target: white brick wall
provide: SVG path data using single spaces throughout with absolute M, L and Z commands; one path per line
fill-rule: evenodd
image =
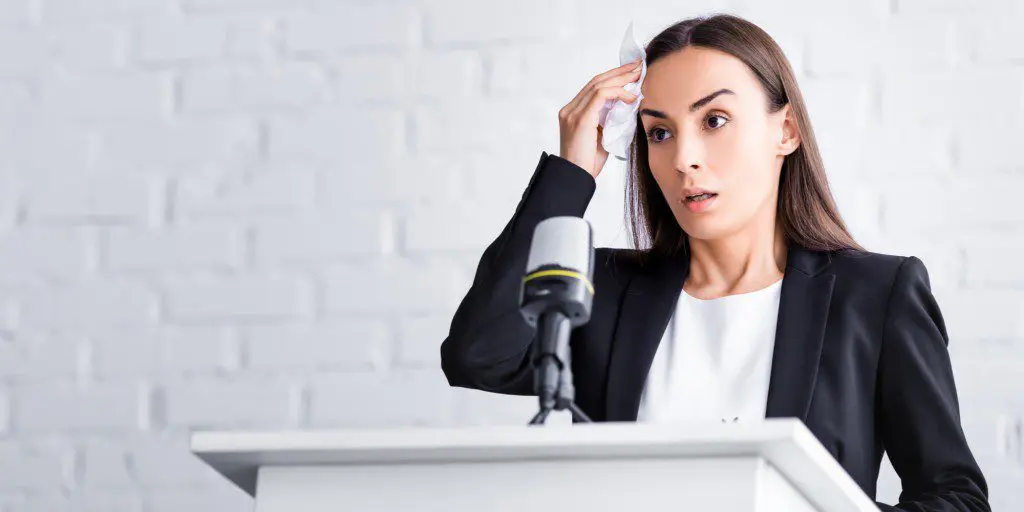
M 634 16 L 643 39 L 682 17 L 710 11 L 734 11 L 761 25 L 780 42 L 798 74 L 841 210 L 857 238 L 871 250 L 921 257 L 927 265 L 950 335 L 965 430 L 990 482 L 995 511 L 1024 508 L 1024 276 L 1017 255 L 1024 251 L 1024 167 L 1016 151 L 1024 124 L 1024 3 L 1017 0 L 773 0 L 695 0 L 688 2 L 394 0 L 390 2 L 299 0 L 0 0 L 0 493 L 0 512 L 251 510 L 252 501 L 187 453 L 187 433 L 194 428 L 310 428 L 348 426 L 525 423 L 536 407 L 530 397 L 505 397 L 448 388 L 440 371 L 438 348 L 483 250 L 509 219 L 541 151 L 558 152 L 556 112 L 593 74 L 613 66 L 625 21 Z M 621 168 L 613 161 L 602 175 L 590 212 L 601 245 L 623 246 Z M 887 466 L 880 484 L 880 500 L 895 501 L 900 482 Z

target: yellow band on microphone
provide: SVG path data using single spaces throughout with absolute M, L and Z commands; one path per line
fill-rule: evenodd
M 537 278 L 554 275 L 565 276 L 575 278 L 583 282 L 592 295 L 594 292 L 594 288 L 589 279 L 583 273 L 567 270 L 541 270 L 528 275 L 524 279 L 524 283 Z

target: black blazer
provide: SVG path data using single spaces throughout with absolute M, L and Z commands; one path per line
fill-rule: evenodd
M 903 484 L 897 507 L 879 504 L 881 510 L 936 511 L 989 511 L 987 484 L 962 433 L 943 317 L 932 294 L 927 269 L 919 258 L 872 253 L 817 252 L 790 244 L 784 276 L 765 416 L 800 418 L 869 497 L 874 498 L 881 457 L 886 451 Z M 519 315 L 518 296 L 535 225 L 545 218 L 562 215 L 583 216 L 597 186 L 593 177 L 580 167 L 558 156 L 544 152 L 510 222 L 482 254 L 471 287 L 454 314 L 448 337 L 441 344 L 441 365 L 450 385 L 506 394 L 533 395 L 532 342 L 534 331 Z M 596 290 L 590 322 L 572 331 L 570 343 L 577 404 L 593 421 L 636 421 L 641 393 L 653 358 L 689 270 L 689 257 L 660 258 L 640 267 L 631 249 L 596 248 L 593 283 Z

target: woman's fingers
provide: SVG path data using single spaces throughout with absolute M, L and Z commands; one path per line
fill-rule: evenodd
M 639 75 L 638 73 L 634 75 L 621 75 L 610 78 L 603 82 L 587 89 L 581 92 L 581 96 L 571 105 L 566 105 L 569 112 L 574 114 L 586 108 L 596 91 L 603 88 L 617 88 L 625 92 L 624 86 L 629 83 L 634 82 L 638 79 Z
M 637 80 L 641 71 L 642 66 L 639 66 L 640 60 L 623 65 L 595 76 L 586 84 L 566 106 L 569 111 L 576 110 L 582 103 L 582 98 L 595 88 L 602 86 L 607 80 L 623 80 L 617 85 L 622 85 Z
M 586 118 L 592 116 L 595 120 L 607 100 L 612 99 L 619 99 L 627 103 L 631 103 L 637 99 L 638 95 L 630 92 L 624 89 L 620 86 L 608 86 L 595 89 L 590 96 L 586 99 L 579 117 Z
M 593 83 L 601 82 L 611 77 L 632 72 L 636 68 L 640 67 L 641 59 L 624 64 L 600 74 L 594 77 L 591 81 Z

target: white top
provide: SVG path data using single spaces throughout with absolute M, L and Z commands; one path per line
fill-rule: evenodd
M 641 396 L 638 422 L 729 422 L 764 419 L 782 284 L 780 280 L 765 288 L 751 292 L 704 300 L 693 297 L 683 290 L 657 350 Z

